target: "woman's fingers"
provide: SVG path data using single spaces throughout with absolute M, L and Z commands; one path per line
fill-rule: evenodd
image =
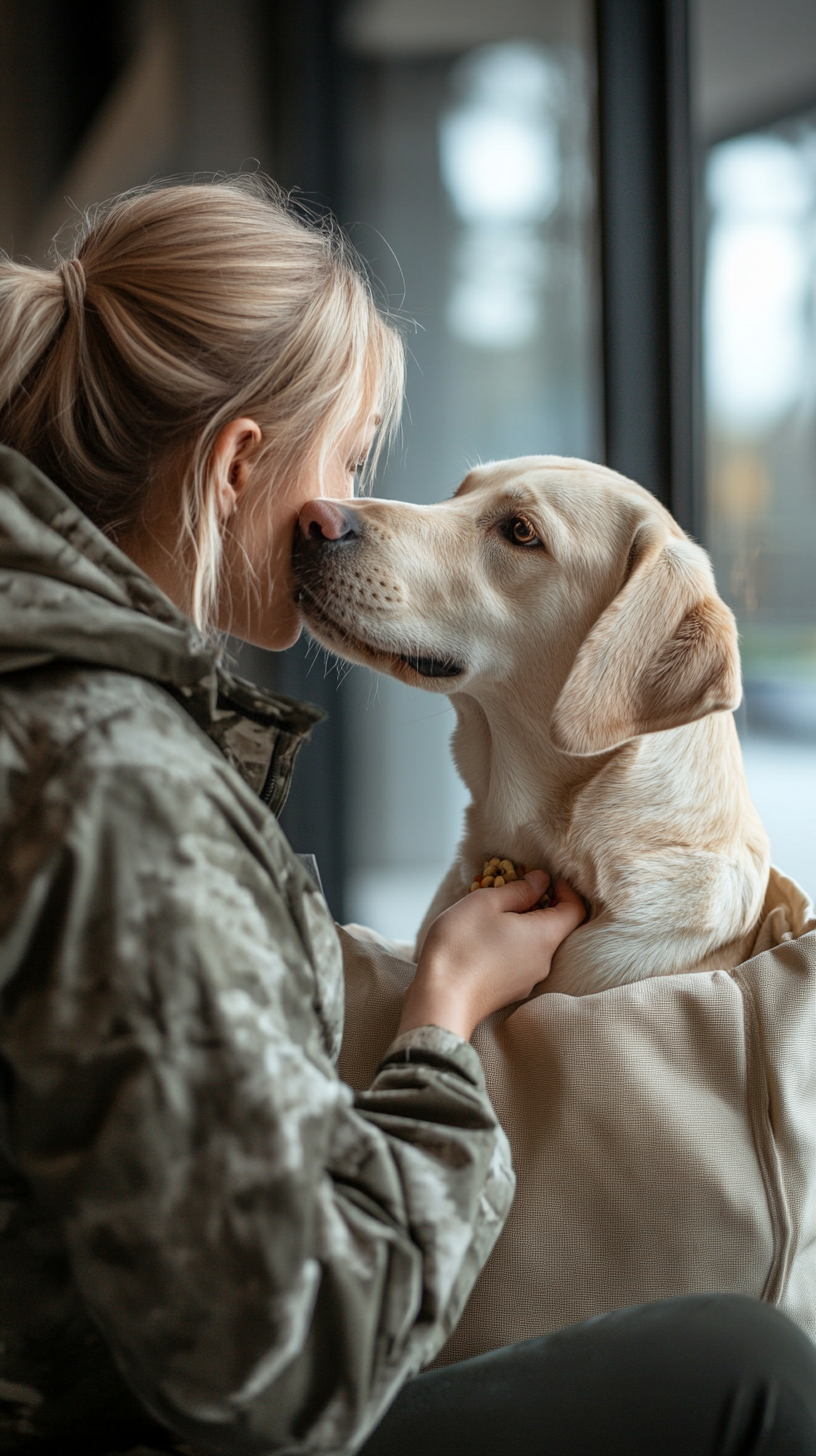
M 546 892 L 550 884 L 550 876 L 542 870 L 531 870 L 521 879 L 506 884 L 497 888 L 490 888 L 484 892 L 492 898 L 485 902 L 503 912 L 523 913 L 533 908 Z
M 555 903 L 541 913 L 551 918 L 553 924 L 558 925 L 562 939 L 583 922 L 586 916 L 586 910 L 583 900 L 564 879 L 559 879 L 555 886 Z
M 556 879 L 552 904 L 541 910 L 533 909 L 549 887 L 549 875 L 542 869 L 530 869 L 524 877 L 486 892 L 492 896 L 491 904 L 504 913 L 515 910 L 517 914 L 529 913 L 538 933 L 545 937 L 550 955 L 586 918 L 586 908 L 581 898 L 564 879 Z
M 521 879 L 487 891 L 491 898 L 487 903 L 502 912 L 524 913 L 533 910 L 550 886 L 550 876 L 543 870 L 531 870 Z M 564 879 L 559 879 L 554 886 L 554 902 L 540 912 L 553 927 L 557 926 L 560 932 L 559 941 L 584 921 L 586 912 L 584 904 L 580 897 Z
M 552 954 L 566 937 L 584 921 L 586 913 L 584 904 L 580 897 L 564 879 L 559 879 L 555 884 L 552 904 L 539 910 L 534 909 L 551 884 L 549 874 L 540 870 L 531 870 L 520 880 L 484 892 L 491 897 L 488 904 L 502 913 L 530 914 L 537 933 L 541 934 Z

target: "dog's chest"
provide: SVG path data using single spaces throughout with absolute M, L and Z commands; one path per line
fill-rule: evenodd
M 506 813 L 489 813 L 474 806 L 463 845 L 463 869 L 465 873 L 481 873 L 484 861 L 495 855 L 523 863 L 528 868 L 542 868 L 553 876 L 565 875 L 582 895 L 591 896 L 597 887 L 597 868 L 585 842 L 582 846 L 575 844 L 574 826 L 568 815 L 542 811 L 537 819 L 530 816 L 528 803 L 526 819 Z

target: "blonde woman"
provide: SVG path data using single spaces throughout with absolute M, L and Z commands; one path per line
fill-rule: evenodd
M 154 189 L 113 200 L 87 222 L 73 252 L 52 271 L 0 261 L 0 1178 L 0 1451 L 335 1452 L 357 1448 L 451 1329 L 511 1205 L 513 1174 L 469 1037 L 481 1017 L 528 994 L 584 911 L 565 885 L 553 910 L 534 910 L 546 881 L 540 873 L 455 907 L 436 923 L 410 990 L 400 1031 L 368 1092 L 355 1099 L 335 1075 L 342 1014 L 342 964 L 329 912 L 275 823 L 312 711 L 234 679 L 219 660 L 220 631 L 278 650 L 300 631 L 288 560 L 299 509 L 316 496 L 344 497 L 398 417 L 403 352 L 335 229 L 305 225 L 271 187 L 245 182 Z M 781 1431 L 811 1373 L 805 1341 L 779 1317 L 745 1301 L 686 1301 L 624 1316 L 410 1382 L 372 1441 L 371 1451 L 711 1450 L 725 1402 L 734 1397 L 734 1450 L 749 1451 L 757 1402 L 781 1369 L 777 1415 L 755 1429 Z M 706 1368 L 693 1420 L 686 1392 L 666 1375 L 693 1356 Z M 654 1420 L 680 1443 L 654 1445 Z M 649 1360 L 652 1388 L 645 1406 L 639 1389 Z M 617 1440 L 598 1445 L 598 1416 Z

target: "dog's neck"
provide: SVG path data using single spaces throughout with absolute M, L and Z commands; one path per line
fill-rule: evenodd
M 451 696 L 458 720 L 452 743 L 455 760 L 471 796 L 460 853 L 463 879 L 478 873 L 483 859 L 497 853 L 566 877 L 593 905 L 617 903 L 620 859 L 646 843 L 652 848 L 684 842 L 693 830 L 699 850 L 716 855 L 728 854 L 754 888 L 766 877 L 767 839 L 749 797 L 733 717 L 723 712 L 671 731 L 669 748 L 662 733 L 638 738 L 600 755 L 581 757 L 560 752 L 549 739 L 549 714 L 533 712 L 529 703 L 496 693 Z M 683 796 L 666 801 L 660 792 L 667 777 L 684 783 Z M 627 839 L 632 814 L 640 832 L 634 844 Z M 614 837 L 602 829 L 609 822 L 618 825 Z
M 484 841 L 475 853 L 503 853 L 558 869 L 579 793 L 606 767 L 610 754 L 584 758 L 563 754 L 549 741 L 549 721 L 520 710 L 520 704 L 499 692 L 475 698 L 467 694 L 452 695 L 451 700 L 458 716 L 452 742 L 455 761 L 473 802 L 468 818 L 471 835 Z

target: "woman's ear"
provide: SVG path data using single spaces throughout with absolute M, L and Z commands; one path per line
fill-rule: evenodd
M 583 757 L 606 751 L 637 736 L 677 727 L 716 712 L 736 708 L 741 700 L 740 664 L 734 616 L 718 596 L 706 552 L 686 538 L 673 538 L 645 526 L 636 535 L 630 551 L 628 573 L 620 591 L 595 624 L 582 645 L 551 716 L 551 741 L 564 751 Z
M 220 521 L 225 524 L 237 510 L 262 438 L 261 429 L 253 419 L 242 417 L 229 422 L 220 430 L 213 447 L 212 458 L 216 505 Z

